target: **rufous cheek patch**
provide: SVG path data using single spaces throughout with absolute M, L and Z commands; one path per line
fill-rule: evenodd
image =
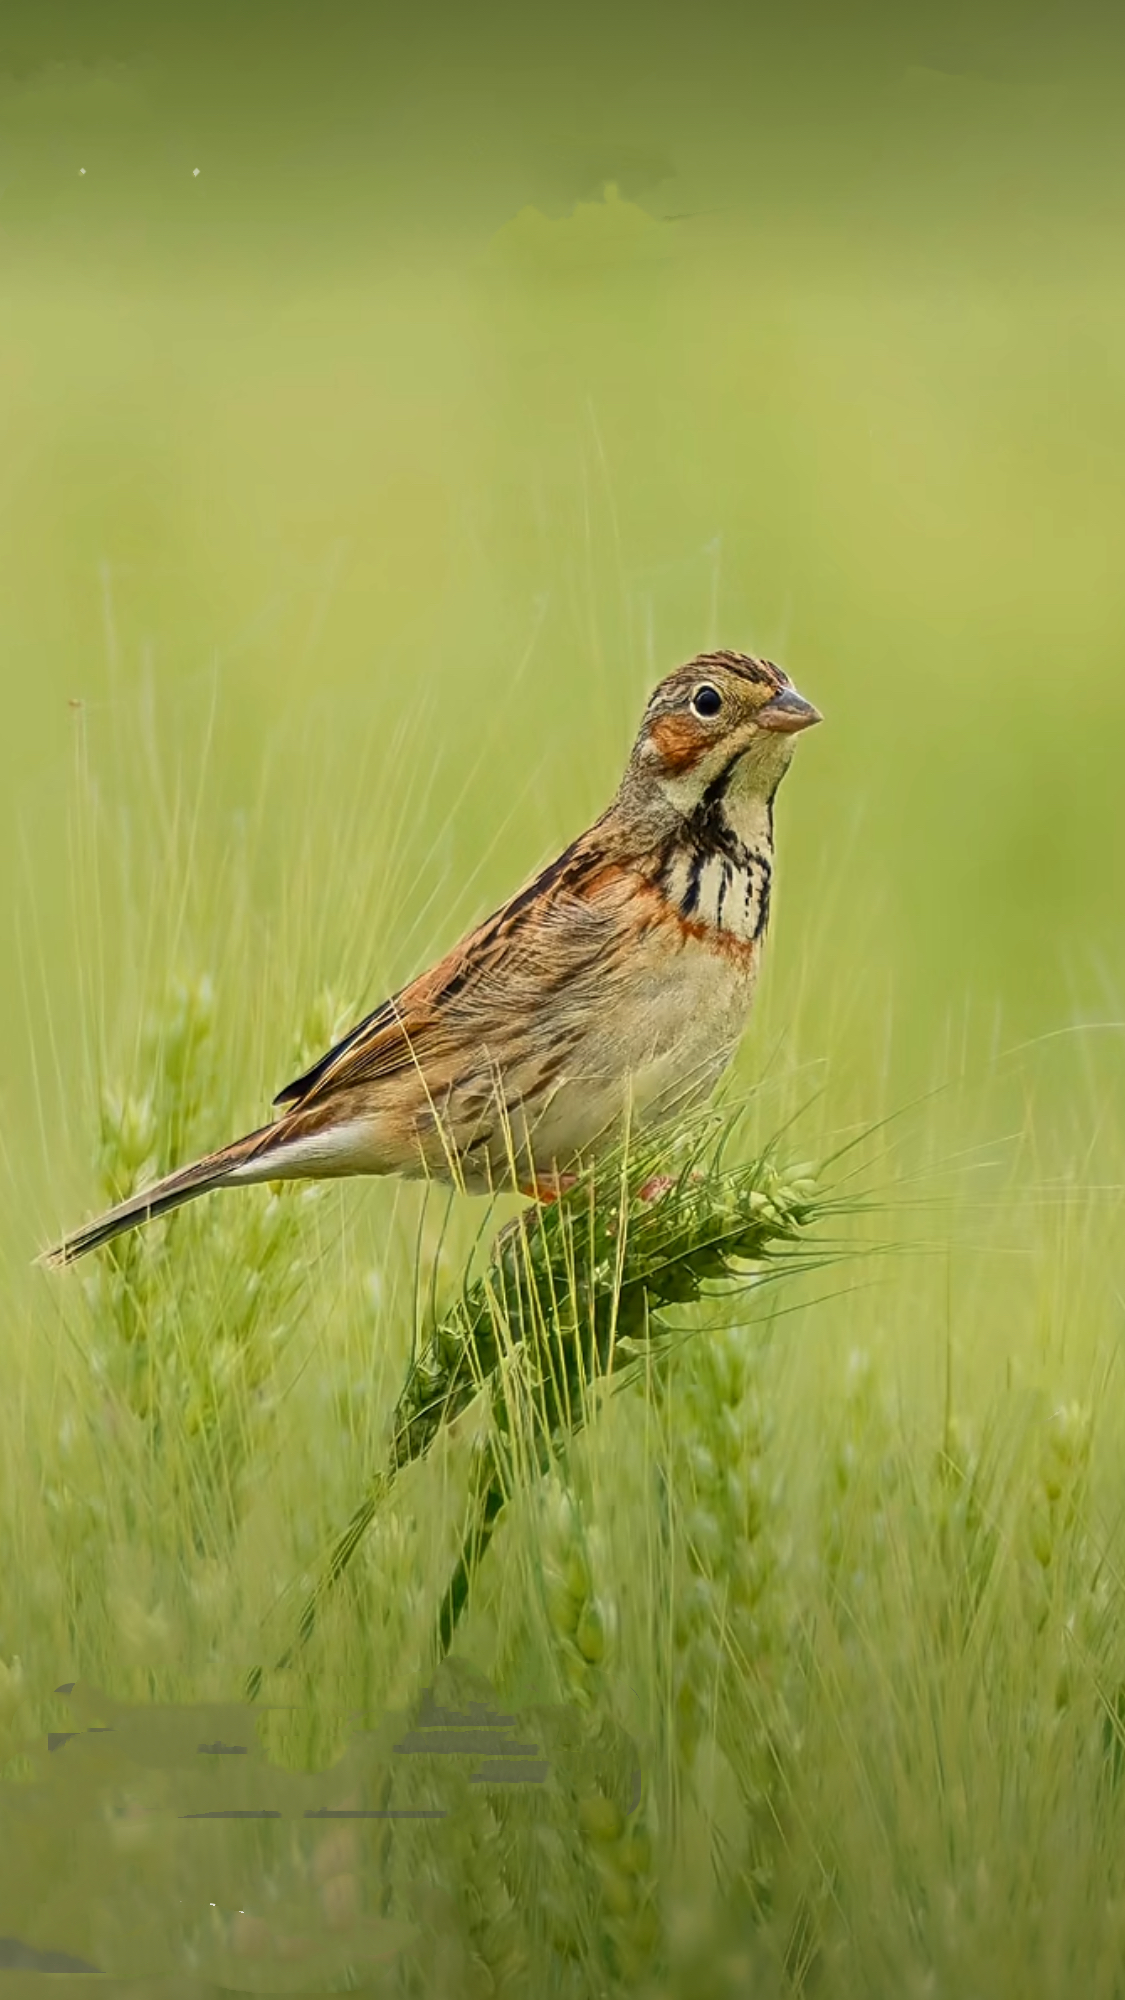
M 678 776 L 690 772 L 705 752 L 709 740 L 690 715 L 679 714 L 659 716 L 651 726 L 649 735 L 662 764 L 665 775 Z

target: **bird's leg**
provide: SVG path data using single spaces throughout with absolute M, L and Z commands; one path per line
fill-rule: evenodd
M 577 1174 L 556 1174 L 546 1176 L 538 1176 L 526 1183 L 521 1183 L 519 1192 L 543 1205 L 550 1205 L 572 1190 L 577 1183 L 578 1178 Z
M 536 1177 L 520 1185 L 519 1192 L 543 1206 L 550 1205 L 572 1190 L 579 1178 L 577 1174 L 564 1173 Z M 678 1185 L 679 1176 L 658 1172 L 648 1177 L 637 1190 L 637 1198 L 646 1203 L 662 1198 Z M 698 1181 L 705 1177 L 693 1172 L 691 1179 Z
M 572 1173 L 558 1173 L 545 1176 L 538 1176 L 520 1185 L 519 1192 L 543 1206 L 550 1205 L 572 1190 L 580 1176 Z M 679 1184 L 679 1176 L 666 1173 L 657 1173 L 648 1177 L 637 1190 L 637 1199 L 647 1203 L 664 1197 Z M 694 1171 L 690 1177 L 694 1181 L 702 1181 L 704 1176 Z
M 664 1173 L 658 1173 L 649 1177 L 637 1190 L 637 1199 L 646 1203 L 663 1198 L 675 1187 L 679 1184 L 680 1177 Z M 698 1172 L 693 1171 L 689 1177 L 692 1182 L 702 1182 L 705 1176 Z

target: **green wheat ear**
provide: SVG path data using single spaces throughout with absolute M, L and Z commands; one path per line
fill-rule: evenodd
M 590 1386 L 608 1377 L 635 1378 L 661 1361 L 672 1337 L 666 1309 L 696 1302 L 714 1287 L 740 1291 L 811 1263 L 803 1235 L 833 1205 L 806 1166 L 783 1170 L 768 1154 L 734 1166 L 725 1160 L 734 1121 L 711 1116 L 672 1142 L 623 1145 L 589 1168 L 566 1198 L 548 1208 L 527 1209 L 497 1235 L 482 1275 L 466 1279 L 458 1299 L 434 1324 L 405 1381 L 393 1413 L 387 1460 L 334 1546 L 299 1618 L 297 1638 L 278 1665 L 287 1665 L 314 1628 L 321 1604 L 344 1572 L 400 1471 L 426 1455 L 439 1435 L 481 1394 L 488 1398 L 489 1426 L 474 1458 L 462 1553 L 440 1607 L 438 1645 L 443 1654 L 470 1596 L 473 1578 L 512 1486 L 546 1470 L 553 1456 L 587 1421 Z M 261 1686 L 261 1669 L 254 1669 L 247 1684 L 252 1697 Z

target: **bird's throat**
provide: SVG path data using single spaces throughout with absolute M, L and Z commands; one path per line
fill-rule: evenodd
M 773 801 L 730 782 L 712 785 L 667 841 L 661 857 L 660 884 L 682 920 L 747 946 L 761 941 L 768 927 L 773 866 Z

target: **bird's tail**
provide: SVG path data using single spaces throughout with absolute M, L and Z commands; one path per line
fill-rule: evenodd
M 280 1134 L 280 1121 L 249 1134 L 173 1173 L 125 1200 L 42 1253 L 38 1261 L 54 1269 L 67 1265 L 134 1227 L 169 1212 L 201 1194 L 229 1183 L 237 1175 L 239 1182 L 272 1178 L 278 1169 L 265 1164 Z M 263 1160 L 260 1174 L 253 1170 L 259 1155 Z

